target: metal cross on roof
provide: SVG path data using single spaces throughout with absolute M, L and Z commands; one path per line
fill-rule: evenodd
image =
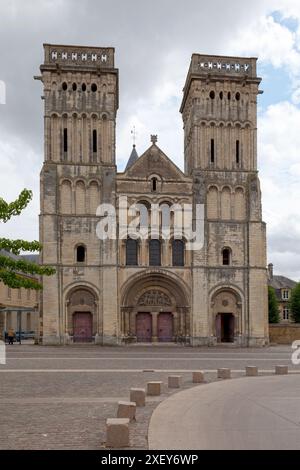
M 151 141 L 153 144 L 157 144 L 155 143 L 159 140 L 158 139 L 157 135 L 151 135 Z

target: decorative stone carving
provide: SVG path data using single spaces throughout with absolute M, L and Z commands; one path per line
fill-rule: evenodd
M 150 305 L 169 306 L 171 305 L 171 301 L 168 296 L 164 293 L 159 291 L 153 290 L 145 293 L 141 296 L 139 300 L 138 305 L 145 305 L 143 306 Z

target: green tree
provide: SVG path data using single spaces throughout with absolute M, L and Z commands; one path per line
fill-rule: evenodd
M 33 289 L 38 290 L 42 289 L 42 285 L 37 281 L 28 277 L 23 277 L 29 274 L 37 276 L 47 275 L 48 276 L 55 274 L 54 268 L 40 266 L 34 263 L 19 259 L 16 260 L 6 255 L 5 252 L 0 252 L 0 280 L 6 285 L 11 288 L 19 288 L 23 287 L 27 289 Z M 24 189 L 15 201 L 8 203 L 0 197 L 0 220 L 4 223 L 8 222 L 13 216 L 18 216 L 28 205 L 32 198 L 32 191 Z M 38 241 L 29 242 L 22 240 L 12 240 L 4 238 L 0 238 L 0 250 L 4 250 L 15 255 L 19 255 L 21 251 L 33 252 L 40 251 L 42 247 Z
M 268 295 L 269 315 L 269 323 L 279 323 L 280 321 L 279 307 L 278 302 L 274 288 L 270 286 L 268 286 Z
M 291 313 L 291 316 L 295 322 L 300 323 L 300 283 L 298 283 L 292 290 L 289 304 L 289 308 Z

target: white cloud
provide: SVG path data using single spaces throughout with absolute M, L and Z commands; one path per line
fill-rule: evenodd
M 279 263 L 277 270 L 283 270 L 285 274 L 300 280 L 300 263 L 298 263 L 300 256 L 300 212 L 299 208 L 300 194 L 300 135 L 299 131 L 300 115 L 300 109 L 288 102 L 281 102 L 268 108 L 266 112 L 260 117 L 258 125 L 259 133 L 259 162 L 261 171 L 264 217 L 267 223 L 269 247 L 269 259 L 275 265 Z M 285 254 L 290 261 L 293 253 L 295 258 L 289 266 L 284 258 Z

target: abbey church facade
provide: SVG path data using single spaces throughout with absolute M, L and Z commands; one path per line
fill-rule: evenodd
M 44 49 L 45 57 L 40 76 L 44 89 L 45 156 L 41 174 L 40 240 L 43 245 L 40 263 L 55 267 L 56 275 L 44 278 L 40 304 L 41 312 L 40 340 L 42 344 L 65 344 L 80 342 L 92 342 L 102 345 L 119 345 L 131 342 L 182 342 L 195 346 L 228 343 L 241 346 L 262 346 L 268 343 L 266 228 L 262 220 L 260 187 L 257 169 L 257 99 L 260 82 L 256 72 L 256 59 L 193 54 L 184 87 L 181 109 L 184 129 L 184 173 L 180 170 L 160 148 L 156 136 L 152 136 L 150 145 L 140 157 L 133 147 L 125 172 L 118 172 L 116 164 L 116 127 L 119 75 L 114 63 L 114 49 L 55 45 L 45 44 Z M 192 207 L 194 223 L 197 205 L 203 206 L 203 244 L 196 249 L 188 249 L 187 241 L 173 233 L 165 239 L 159 231 L 163 217 L 158 218 L 158 235 L 139 238 L 98 238 L 97 227 L 101 218 L 97 210 L 101 204 L 116 207 L 116 226 L 120 218 L 119 200 L 125 197 L 132 204 L 144 205 L 144 226 L 150 227 L 152 205 L 162 208 L 173 204 Z

